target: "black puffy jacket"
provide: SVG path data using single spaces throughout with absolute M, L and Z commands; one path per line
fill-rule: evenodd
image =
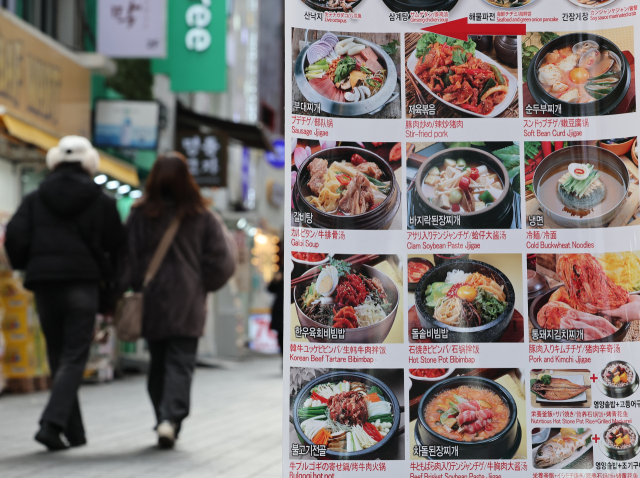
M 106 278 L 106 269 L 115 270 L 115 258 L 126 240 L 124 228 L 121 222 L 114 199 L 107 196 L 78 163 L 61 163 L 41 184 L 39 189 L 27 195 L 7 226 L 5 242 L 6 250 L 13 267 L 26 272 L 25 287 L 32 289 L 39 283 L 66 281 L 97 282 Z

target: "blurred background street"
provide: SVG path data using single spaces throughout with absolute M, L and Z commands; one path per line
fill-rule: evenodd
M 158 478 L 202 478 L 206 477 L 235 478 L 281 478 L 281 455 L 282 435 L 281 431 L 282 385 L 280 358 L 268 359 L 253 357 L 241 363 L 223 363 L 213 368 L 197 368 L 193 389 L 191 414 L 173 451 L 157 449 L 153 431 L 154 419 L 147 395 L 144 375 L 131 375 L 106 386 L 92 385 L 82 387 L 80 395 L 89 442 L 87 446 L 59 453 L 49 453 L 31 439 L 37 428 L 36 420 L 47 398 L 46 392 L 23 395 L 6 396 L 0 399 L 0 468 L 1 478 L 84 478 L 109 476 L 121 478 L 153 477 Z

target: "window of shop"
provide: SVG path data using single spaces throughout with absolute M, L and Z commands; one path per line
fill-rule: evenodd
M 56 15 L 58 0 L 25 0 L 23 3 L 23 18 L 44 33 L 52 37 L 56 38 Z

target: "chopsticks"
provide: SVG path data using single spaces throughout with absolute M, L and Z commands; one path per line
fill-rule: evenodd
M 344 261 L 353 265 L 365 264 L 365 263 L 374 261 L 379 258 L 379 255 L 367 255 L 361 254 L 359 255 L 355 255 L 345 259 Z M 318 277 L 321 271 L 318 270 L 312 273 L 308 273 L 301 276 L 295 279 L 292 279 L 291 284 L 292 288 L 303 283 L 309 282 L 314 279 Z
M 415 82 L 413 79 L 411 74 L 407 67 L 405 67 L 406 73 L 406 77 L 409 78 L 409 79 L 415 90 L 415 92 L 421 102 L 421 104 L 426 105 L 427 103 L 424 99 Z

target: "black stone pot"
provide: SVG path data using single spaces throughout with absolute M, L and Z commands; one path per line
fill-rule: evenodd
M 515 308 L 515 291 L 509 280 L 502 272 L 490 265 L 479 261 L 470 260 L 450 261 L 436 267 L 423 276 L 416 289 L 415 296 L 416 308 L 421 325 L 426 328 L 442 328 L 448 330 L 448 339 L 442 340 L 433 339 L 437 342 L 468 343 L 473 342 L 485 343 L 499 341 L 512 320 Z M 425 304 L 425 292 L 429 284 L 437 282 L 444 282 L 447 273 L 456 269 L 468 273 L 478 272 L 491 278 L 502 286 L 506 294 L 507 308 L 498 318 L 491 322 L 477 327 L 469 328 L 449 326 L 437 321 L 432 315 L 433 309 L 427 308 Z
M 434 154 L 422 163 L 416 175 L 413 190 L 412 202 L 416 216 L 449 216 L 460 217 L 460 224 L 447 224 L 443 226 L 432 228 L 453 229 L 507 229 L 511 227 L 514 215 L 513 200 L 514 195 L 508 172 L 501 161 L 492 154 L 476 148 L 449 148 Z M 485 165 L 500 176 L 506 192 L 490 206 L 476 212 L 456 214 L 434 206 L 422 191 L 422 184 L 429 171 L 432 167 L 441 165 L 446 158 L 464 159 L 468 162 L 477 162 Z
M 437 384 L 424 394 L 418 406 L 418 422 L 415 428 L 415 436 L 418 446 L 458 446 L 458 457 L 441 457 L 445 459 L 475 460 L 510 459 L 516 454 L 522 438 L 522 431 L 517 416 L 517 407 L 515 401 L 507 389 L 492 380 L 480 377 L 455 377 L 443 381 Z M 433 397 L 444 391 L 450 390 L 461 386 L 489 389 L 498 395 L 509 408 L 510 420 L 504 430 L 487 440 L 472 442 L 455 441 L 437 434 L 426 424 L 425 413 L 426 407 Z
M 295 211 L 307 213 L 312 213 L 313 217 L 312 227 L 334 229 L 342 229 L 377 230 L 388 229 L 399 210 L 401 201 L 401 193 L 392 168 L 385 160 L 376 154 L 361 148 L 344 146 L 325 149 L 313 154 L 303 162 L 298 173 L 296 183 L 292 192 Z M 367 161 L 375 163 L 383 172 L 382 181 L 391 181 L 392 187 L 391 192 L 381 204 L 372 210 L 356 216 L 343 216 L 326 213 L 318 210 L 307 201 L 305 197 L 309 192 L 307 185 L 310 179 L 309 164 L 317 157 L 328 160 L 329 166 L 335 161 L 349 160 L 353 154 L 358 154 Z
M 315 10 L 322 11 L 330 11 L 341 12 L 343 11 L 342 7 L 327 7 L 327 0 L 321 1 L 323 0 L 304 0 L 305 4 Z M 356 0 L 349 5 L 354 8 L 362 2 L 362 0 Z
M 450 11 L 455 7 L 459 0 L 383 0 L 389 9 L 395 12 L 427 11 Z
M 310 382 L 298 393 L 293 406 L 293 423 L 297 434 L 300 440 L 303 445 L 311 446 L 312 442 L 302 431 L 300 424 L 301 422 L 298 416 L 298 411 L 310 395 L 313 388 L 320 384 L 332 382 L 351 381 L 358 381 L 370 386 L 374 385 L 382 390 L 386 399 L 391 402 L 391 406 L 394 418 L 393 423 L 387 435 L 379 442 L 370 448 L 359 451 L 349 452 L 337 452 L 329 450 L 326 451 L 327 459 L 347 459 L 351 460 L 374 459 L 379 456 L 391 441 L 395 437 L 404 433 L 404 427 L 401 427 L 401 417 L 402 411 L 398 399 L 387 385 L 373 376 L 358 372 L 340 371 L 336 371 L 318 377 Z
M 572 33 L 558 37 L 545 45 L 534 57 L 528 69 L 527 82 L 531 95 L 538 104 L 557 105 L 561 106 L 561 112 L 556 116 L 571 117 L 597 116 L 610 113 L 621 103 L 628 91 L 631 79 L 630 65 L 620 49 L 611 41 L 601 36 L 589 33 Z M 561 101 L 545 91 L 538 78 L 538 70 L 547 54 L 551 51 L 581 42 L 591 40 L 618 55 L 621 61 L 621 80 L 610 94 L 596 101 L 578 104 Z
M 560 339 L 556 340 L 552 339 L 545 339 L 544 342 L 573 343 L 597 343 L 618 342 L 622 342 L 628 333 L 631 323 L 625 323 L 617 332 L 601 339 L 589 341 L 577 341 L 565 339 Z M 537 322 L 537 315 L 541 308 L 548 303 L 550 297 L 560 286 L 558 286 L 549 290 L 535 299 L 529 309 L 529 319 L 535 329 L 544 330 Z

